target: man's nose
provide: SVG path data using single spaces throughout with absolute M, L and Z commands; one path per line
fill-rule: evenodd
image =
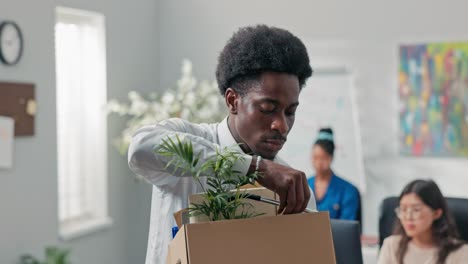
M 285 136 L 288 132 L 290 128 L 288 124 L 286 116 L 283 114 L 278 114 L 274 119 L 271 125 L 271 129 L 274 130 L 278 131 L 281 135 Z

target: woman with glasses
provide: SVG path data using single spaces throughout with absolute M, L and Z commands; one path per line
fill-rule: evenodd
M 402 192 L 399 198 L 399 207 L 396 208 L 395 212 L 398 218 L 395 231 L 393 235 L 385 239 L 380 254 L 378 264 L 414 263 L 421 264 L 443 264 L 468 263 L 468 246 L 458 239 L 456 227 L 448 209 L 446 201 L 437 185 L 432 180 L 416 180 L 409 183 Z

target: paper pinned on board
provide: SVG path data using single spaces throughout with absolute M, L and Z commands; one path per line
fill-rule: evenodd
M 14 129 L 14 119 L 9 117 L 0 116 L 0 169 L 5 168 L 12 168 L 13 158 L 13 151 Z

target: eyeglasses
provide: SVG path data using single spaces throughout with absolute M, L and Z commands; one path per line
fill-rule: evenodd
M 414 207 L 408 207 L 402 208 L 398 207 L 394 210 L 396 214 L 399 219 L 420 219 L 423 214 L 424 208 L 423 206 L 416 206 Z

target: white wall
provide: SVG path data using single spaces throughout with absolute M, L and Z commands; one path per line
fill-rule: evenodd
M 54 37 L 55 6 L 59 5 L 96 11 L 104 14 L 106 18 L 108 97 L 124 99 L 130 89 L 147 91 L 157 89 L 158 75 L 158 13 L 157 2 L 153 0 L 123 1 L 102 0 L 98 1 L 86 0 L 48 0 L 36 1 L 18 0 L 12 1 L 0 0 L 0 20 L 10 19 L 16 21 L 22 29 L 25 41 L 25 50 L 22 59 L 18 65 L 11 67 L 0 65 L 0 81 L 35 82 L 38 106 L 35 135 L 31 137 L 21 137 L 15 139 L 14 169 L 0 171 L 0 263 L 4 264 L 15 263 L 21 253 L 29 253 L 43 258 L 43 248 L 48 245 L 58 245 L 72 249 L 71 257 L 73 263 L 101 264 L 106 263 L 144 263 L 146 248 L 151 189 L 148 185 L 134 181 L 126 163 L 126 158 L 121 156 L 109 144 L 109 197 L 110 215 L 114 221 L 114 225 L 107 229 L 64 243 L 58 240 L 57 205 L 57 166 Z M 109 139 L 115 137 L 123 127 L 123 122 L 115 118 L 109 118 Z
M 318 67 L 322 64 L 332 63 L 349 65 L 357 74 L 358 99 L 368 191 L 363 197 L 364 223 L 364 233 L 377 234 L 378 205 L 382 198 L 389 195 L 396 195 L 409 180 L 415 178 L 435 178 L 446 195 L 457 196 L 468 196 L 462 187 L 468 185 L 468 161 L 464 159 L 437 159 L 401 157 L 398 153 L 398 100 L 396 76 L 398 67 L 397 54 L 398 43 L 419 41 L 468 40 L 468 31 L 466 25 L 466 13 L 468 2 L 463 0 L 435 1 L 419 0 L 407 1 L 403 0 L 385 1 L 366 0 L 354 1 L 340 1 L 336 0 L 322 1 L 297 0 L 287 1 L 246 0 L 230 1 L 211 1 L 207 0 L 187 1 L 161 1 L 160 72 L 162 87 L 168 86 L 178 75 L 178 64 L 182 58 L 187 57 L 193 60 L 195 73 L 201 78 L 214 78 L 216 59 L 226 41 L 238 27 L 258 23 L 264 23 L 285 28 L 302 38 L 310 48 L 310 55 L 312 66 Z

